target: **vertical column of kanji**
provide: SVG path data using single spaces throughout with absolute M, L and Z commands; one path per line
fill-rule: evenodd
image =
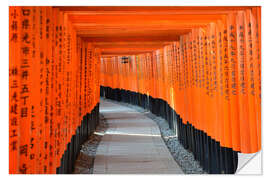
M 198 47 L 199 51 L 200 76 L 200 85 L 199 89 L 200 93 L 200 111 L 199 128 L 201 131 L 199 134 L 199 138 L 201 143 L 199 149 L 200 147 L 201 152 L 200 161 L 205 162 L 205 138 L 205 132 L 206 134 L 205 128 L 207 120 L 206 114 L 206 110 L 204 109 L 208 108 L 205 106 L 206 98 L 206 70 L 205 66 L 206 66 L 205 62 L 206 56 L 205 58 L 207 48 L 206 41 L 206 28 L 204 27 L 202 27 L 198 29 L 199 37 L 199 43 Z
M 93 88 L 91 89 L 93 89 L 91 93 L 93 98 L 92 99 L 92 103 L 90 111 L 91 110 L 92 110 L 96 104 L 97 102 L 97 93 L 96 95 L 97 87 L 97 80 L 96 82 L 97 76 L 97 49 L 93 47 L 92 48 L 92 58 L 91 56 L 92 61 L 90 65 L 91 84 L 93 84 Z
M 178 62 L 177 45 L 178 42 L 174 42 L 173 45 L 173 50 L 172 57 L 173 61 L 172 66 L 173 71 L 172 69 L 173 83 L 172 81 L 173 87 L 173 91 L 174 93 L 173 98 L 174 110 L 177 111 L 178 105 L 177 101 L 178 97 L 178 71 L 177 73 Z
M 218 89 L 216 107 L 218 107 L 217 110 L 217 118 L 218 120 L 217 127 L 218 131 L 216 135 L 216 140 L 223 144 L 224 140 L 224 123 L 223 108 L 223 104 L 224 86 L 223 88 L 224 82 L 224 59 L 224 49 L 223 45 L 224 37 L 224 22 L 222 20 L 218 20 L 220 21 L 217 21 L 217 29 L 216 33 L 217 41 L 217 83 Z
M 81 67 L 80 65 L 81 74 L 80 79 L 81 77 L 81 89 L 82 87 L 81 94 L 81 114 L 80 121 L 81 121 L 84 115 L 85 109 L 84 107 L 85 101 L 84 102 L 85 97 L 85 77 L 84 79 L 85 73 L 85 66 L 84 68 L 85 62 L 85 44 L 82 40 L 81 42 L 81 65 L 80 63 Z
M 258 99 L 258 122 L 257 124 L 259 133 L 259 149 L 261 149 L 261 7 L 257 7 L 257 24 L 259 25 L 256 25 L 256 39 L 257 39 L 256 43 L 258 48 L 257 47 L 257 52 L 258 58 L 257 56 L 258 64 L 257 69 L 258 69 L 257 73 L 258 81 L 258 85 L 257 94 L 258 94 L 256 99 Z
M 39 173 L 39 153 L 39 124 L 40 118 L 39 111 L 40 113 L 39 98 L 39 75 L 38 77 L 39 71 L 39 40 L 37 36 L 38 32 L 39 18 L 39 11 L 38 7 L 33 7 L 32 26 L 32 32 L 31 36 L 32 42 L 31 41 L 32 55 L 31 62 L 33 67 L 32 70 L 33 77 L 32 84 L 32 94 L 36 95 L 34 96 L 30 96 L 31 108 L 31 132 L 30 153 L 30 161 L 32 169 L 32 173 Z
M 187 89 L 188 77 L 187 70 L 186 49 L 186 35 L 184 35 L 180 37 L 180 44 L 182 55 L 182 64 L 181 62 L 183 69 L 183 113 L 182 117 L 183 119 L 183 123 L 185 123 L 186 125 L 187 119 Z
M 209 138 L 208 139 L 209 133 L 211 120 L 209 116 L 210 112 L 209 107 L 210 85 L 211 79 L 210 80 L 211 70 L 210 61 L 211 61 L 210 57 L 211 53 L 210 46 L 210 34 L 209 32 L 210 30 L 209 23 L 205 29 L 204 40 L 204 58 L 205 78 L 205 97 L 204 99 L 205 101 L 203 105 L 205 106 L 204 111 L 204 116 L 205 114 L 204 121 L 204 132 L 207 133 L 208 136 L 204 136 L 203 140 L 204 144 L 204 149 L 205 157 L 204 162 L 205 162 L 204 166 L 205 166 L 207 170 L 209 170 L 210 162 L 210 151 L 209 147 L 210 143 Z
M 45 33 L 45 20 L 46 12 L 44 8 L 45 7 L 40 7 L 39 10 L 39 36 L 39 40 L 40 44 L 39 45 L 39 78 L 40 86 L 39 84 L 40 92 L 40 140 L 41 138 L 40 147 L 41 164 L 40 169 L 41 167 L 41 173 L 47 173 L 48 161 L 47 149 L 46 124 L 49 122 L 46 122 L 45 115 L 45 73 L 46 53 L 47 49 Z
M 61 93 L 59 95 L 60 102 L 59 106 L 60 114 L 60 125 L 61 129 L 60 134 L 61 139 L 60 142 L 60 158 L 61 156 L 62 158 L 66 148 L 66 130 L 67 126 L 66 107 L 66 60 L 66 50 L 65 46 L 66 42 L 66 28 L 64 22 L 64 14 L 61 10 L 59 13 L 59 23 L 60 27 L 59 39 L 59 48 L 60 46 L 59 55 L 59 72 L 61 79 L 59 88 Z
M 189 71 L 190 77 L 190 84 L 188 98 L 189 107 L 188 105 L 189 111 L 189 117 L 188 121 L 192 125 L 188 127 L 188 130 L 190 142 L 190 147 L 195 153 L 195 134 L 194 129 L 196 126 L 196 119 L 195 121 L 196 114 L 195 97 L 194 97 L 196 93 L 195 89 L 196 87 L 196 71 L 195 67 L 196 55 L 196 48 L 197 50 L 196 43 L 196 38 L 195 40 L 196 34 L 196 30 L 194 27 L 191 32 L 191 33 L 188 34 L 189 41 L 188 50 Z
M 50 139 L 51 135 L 51 123 L 52 121 L 50 113 L 51 113 L 51 91 L 50 87 L 51 81 L 50 83 L 51 75 L 51 65 L 50 65 L 52 57 L 52 52 L 51 45 L 52 47 L 51 38 L 50 26 L 51 14 L 51 8 L 49 7 L 43 7 L 44 15 L 44 25 L 43 23 L 44 37 L 45 41 L 46 49 L 44 52 L 44 80 L 44 89 L 45 93 L 44 106 L 44 112 L 45 132 L 46 139 L 45 144 L 46 155 L 45 158 L 47 163 L 46 164 L 46 173 L 51 173 L 51 165 L 50 163 L 52 154 L 51 151 L 52 148 Z
M 192 33 L 189 33 L 187 36 L 187 55 L 188 73 L 190 78 L 189 79 L 189 85 L 187 89 L 187 101 L 188 107 L 187 105 L 188 111 L 188 117 L 187 121 L 191 124 L 193 125 L 193 110 L 193 95 L 194 77 L 194 72 L 193 61 L 192 48 L 193 44 Z
M 100 90 L 100 49 L 96 48 L 95 49 L 95 66 L 93 67 L 93 71 L 95 71 L 95 75 L 94 77 L 96 90 L 95 95 L 95 99 L 96 97 L 95 101 L 94 105 L 95 105 L 99 102 L 100 96 L 100 92 L 99 94 Z
M 71 137 L 71 132 L 72 114 L 72 110 L 71 101 L 72 97 L 71 90 L 71 78 L 72 74 L 71 59 L 71 30 L 67 13 L 64 13 L 64 25 L 66 29 L 65 40 L 65 50 L 66 58 L 65 56 L 66 69 L 66 73 L 65 71 L 66 77 L 66 87 L 65 91 L 66 91 L 65 97 L 66 101 L 66 111 L 67 125 L 66 139 L 66 151 L 68 148 L 68 144 L 70 143 Z
M 197 78 L 196 83 L 197 83 L 196 88 L 197 99 L 196 102 L 198 102 L 196 107 L 197 109 L 197 118 L 196 116 L 197 127 L 195 127 L 199 130 L 202 130 L 202 125 L 201 121 L 202 115 L 202 88 L 202 80 L 203 82 L 202 73 L 202 57 L 201 45 L 202 39 L 201 32 L 201 28 L 197 28 L 196 31 L 196 51 L 197 56 L 196 67 L 197 71 L 196 80 Z M 202 134 L 197 134 L 200 135 Z M 200 136 L 199 138 L 201 138 Z
M 251 25 L 253 30 L 252 33 L 252 41 L 254 48 L 253 52 L 254 64 L 254 78 L 255 84 L 254 82 L 255 90 L 255 106 L 256 118 L 257 138 L 258 143 L 257 150 L 257 151 L 261 149 L 261 65 L 260 42 L 261 35 L 260 28 L 260 7 L 255 7 L 257 8 L 252 8 L 252 12 Z
M 72 65 L 71 58 L 72 54 L 71 49 L 71 28 L 68 20 L 68 16 L 67 13 L 64 13 L 64 18 L 65 36 L 65 55 L 66 53 L 64 60 L 66 66 L 65 70 L 66 78 L 66 87 L 65 92 L 66 90 L 65 97 L 66 105 L 65 110 L 66 110 L 65 114 L 66 118 L 66 145 L 65 145 L 67 148 L 67 144 L 70 142 L 71 138 L 71 132 L 72 114 L 73 110 L 71 104 L 72 95 L 71 92 L 71 84 L 72 72 L 72 68 L 71 63 Z
M 46 21 L 47 25 L 46 30 L 48 33 L 51 45 L 47 47 L 49 47 L 51 52 L 50 68 L 50 74 L 49 78 L 50 84 L 49 89 L 50 87 L 50 103 L 51 101 L 50 108 L 50 161 L 50 173 L 56 174 L 56 167 L 57 169 L 56 162 L 55 150 L 56 145 L 55 140 L 56 140 L 55 136 L 56 124 L 55 107 L 56 103 L 55 93 L 56 89 L 55 70 L 56 72 L 55 63 L 56 56 L 55 49 L 55 9 L 49 7 L 48 12 L 48 16 Z
M 228 32 L 227 21 L 224 21 L 224 29 L 223 34 L 224 32 L 223 39 L 223 47 L 224 51 L 223 60 L 223 86 L 224 90 L 223 103 L 223 114 L 224 130 L 224 134 L 221 136 L 224 136 L 224 143 L 222 143 L 220 144 L 224 147 L 231 147 L 232 142 L 231 133 L 231 126 L 232 126 L 230 118 L 230 85 L 229 78 L 230 80 L 229 61 L 229 54 L 228 47 L 229 49 L 228 42 Z
M 258 137 L 257 133 L 257 115 L 255 111 L 256 110 L 255 97 L 255 62 L 254 55 L 255 47 L 252 39 L 252 32 L 256 30 L 252 28 L 252 14 L 251 9 L 247 9 L 245 12 L 245 26 L 246 34 L 245 32 L 246 46 L 246 55 L 247 79 L 247 83 L 248 103 L 249 122 L 250 128 L 250 139 L 251 147 L 250 152 L 257 152 L 258 148 L 258 144 L 257 137 Z
M 53 8 L 52 14 L 53 18 L 51 19 L 53 24 L 52 29 L 52 40 L 53 38 L 52 47 L 52 54 L 53 56 L 51 66 L 52 64 L 52 87 L 51 85 L 52 91 L 52 101 L 53 107 L 52 105 L 53 119 L 53 132 L 51 140 L 54 144 L 53 149 L 53 164 L 56 170 L 57 167 L 59 167 L 59 163 L 58 146 L 59 146 L 58 141 L 59 143 L 58 134 L 58 130 L 59 132 L 58 125 L 58 113 L 57 115 L 58 106 L 57 108 L 58 99 L 57 95 L 59 90 L 58 87 L 58 48 L 59 44 L 58 35 L 58 10 L 57 8 Z
M 177 96 L 176 100 L 177 106 L 177 110 L 178 116 L 179 114 L 182 119 L 183 111 L 183 72 L 182 57 L 182 53 L 181 49 L 180 42 L 181 37 L 180 37 L 178 42 L 177 43 L 176 50 L 177 58 L 176 62 L 177 62 L 176 68 L 177 80 L 177 88 L 176 86 L 177 91 L 176 92 Z
M 35 8 L 31 6 L 32 12 L 31 16 L 30 14 L 31 22 L 31 28 L 28 37 L 27 36 L 23 36 L 23 41 L 27 42 L 29 40 L 27 40 L 28 38 L 31 42 L 30 41 L 31 56 L 29 59 L 29 63 L 31 64 L 30 68 L 29 73 L 27 73 L 23 71 L 22 73 L 22 77 L 27 76 L 30 74 L 29 79 L 30 77 L 30 82 L 29 84 L 31 92 L 29 98 L 29 102 L 30 106 L 29 110 L 30 122 L 30 134 L 29 155 L 29 161 L 28 159 L 29 167 L 29 173 L 34 174 L 32 173 L 36 173 L 35 168 L 35 160 L 34 156 L 35 152 L 35 142 L 36 134 L 34 120 L 35 112 L 33 104 L 33 80 L 34 80 L 33 75 L 34 71 L 33 67 L 33 63 L 34 59 L 33 54 L 35 53 L 35 49 L 33 48 L 33 44 L 34 40 L 32 38 L 33 32 L 35 27 L 33 27 L 35 19 Z
M 101 69 L 100 65 L 101 55 L 100 49 L 96 49 L 97 52 L 95 53 L 97 53 L 95 61 L 96 63 L 96 69 L 95 67 L 96 73 L 96 83 L 95 81 L 96 85 L 96 101 L 95 106 L 97 102 L 98 104 L 100 100 L 100 67 Z
M 17 7 L 11 6 L 9 9 L 9 173 L 12 174 L 20 173 L 19 169 L 20 161 L 19 149 L 20 141 L 20 135 L 20 114 L 19 110 L 20 106 L 19 97 L 20 91 L 19 87 L 20 77 L 19 78 L 20 72 L 20 63 L 21 57 L 19 52 L 21 51 L 20 46 L 22 34 L 21 33 L 22 22 L 21 19 L 21 7 Z
M 19 149 L 20 155 L 19 168 L 19 172 L 23 174 L 32 173 L 32 168 L 30 162 L 29 164 L 30 156 L 29 154 L 30 150 L 30 143 L 31 139 L 30 136 L 31 130 L 30 132 L 31 126 L 31 113 L 30 94 L 32 90 L 31 84 L 32 78 L 31 70 L 32 68 L 31 60 L 32 56 L 31 37 L 32 25 L 32 21 L 33 7 L 21 7 L 20 11 L 21 15 L 21 30 L 20 34 L 21 34 L 19 41 L 21 41 L 19 68 L 18 72 L 20 72 L 20 82 L 19 86 L 20 90 L 19 101 L 19 106 L 20 122 L 19 120 L 20 128 L 20 142 Z
M 207 25 L 207 35 L 206 33 L 207 39 L 207 62 L 206 66 L 208 73 L 207 78 L 208 76 L 207 87 L 206 85 L 207 91 L 207 99 L 206 103 L 207 109 L 206 108 L 207 116 L 207 128 L 206 133 L 207 131 L 208 136 L 212 136 L 213 115 L 212 97 L 213 80 L 213 76 L 212 65 L 213 67 L 212 60 L 212 56 L 211 35 L 213 30 L 212 29 L 212 23 L 211 23 Z
M 193 128 L 196 124 L 195 117 L 196 119 L 196 107 L 194 101 L 195 101 L 195 97 L 194 97 L 196 93 L 195 91 L 196 79 L 196 72 L 195 68 L 196 54 L 195 56 L 196 50 L 196 42 L 195 38 L 196 34 L 196 28 L 193 28 L 189 36 L 189 54 L 190 58 L 189 61 L 190 65 L 190 69 L 191 85 L 189 91 L 189 105 L 190 115 L 189 122 L 192 124 Z
M 199 29 L 195 28 L 192 31 L 192 56 L 193 76 L 193 80 L 192 97 L 192 107 L 193 113 L 192 111 L 193 117 L 193 126 L 196 128 L 198 128 L 198 120 L 199 122 L 198 112 L 199 106 L 198 106 L 200 102 L 198 97 L 198 93 L 197 89 L 198 85 L 198 66 L 197 68 L 198 60 L 198 48 L 197 44 L 198 30 Z
M 187 40 L 189 40 L 188 35 L 185 35 L 183 39 L 184 53 L 184 57 L 185 61 L 184 59 L 185 73 L 185 93 L 184 95 L 185 99 L 184 97 L 185 109 L 185 116 L 184 120 L 186 124 L 189 120 L 189 106 L 188 108 L 189 102 L 189 93 L 188 89 L 189 91 L 190 82 L 189 67 L 188 50 L 189 45 L 189 41 Z
M 73 41 L 72 39 L 73 47 L 73 53 L 74 51 L 73 58 L 73 63 L 74 63 L 72 67 L 74 67 L 74 76 L 73 74 L 74 80 L 72 81 L 76 81 L 74 83 L 74 106 L 73 104 L 74 112 L 74 116 L 73 123 L 74 121 L 73 128 L 73 133 L 71 134 L 75 135 L 77 127 L 77 120 L 79 117 L 79 93 L 78 95 L 79 88 L 79 78 L 78 80 L 79 72 L 79 60 L 80 60 L 78 56 L 79 52 L 78 50 L 78 46 L 77 42 L 78 40 L 75 29 L 73 27 Z
M 250 135 L 249 128 L 250 130 L 249 123 L 249 118 L 248 113 L 249 115 L 248 102 L 247 82 L 246 51 L 245 27 L 244 20 L 244 13 L 243 11 L 239 11 L 237 15 L 236 23 L 237 25 L 237 46 L 238 62 L 239 62 L 238 67 L 238 71 L 239 93 L 239 113 L 240 127 L 241 131 L 240 136 L 241 148 L 241 152 L 246 153 L 250 152 L 251 148 L 250 147 Z
M 100 58 L 100 85 L 104 86 L 104 58 Z
M 82 103 L 83 93 L 82 95 L 83 91 L 82 76 L 82 61 L 83 63 L 82 56 L 82 43 L 81 38 L 76 39 L 78 40 L 77 44 L 78 52 L 77 50 L 78 54 L 78 77 L 77 81 L 79 82 L 78 85 L 78 92 L 77 90 L 78 95 L 79 115 L 77 120 L 77 124 L 76 126 L 77 128 L 80 124 L 80 122 L 83 116 L 82 111 L 83 110 Z
M 33 68 L 34 72 L 32 73 L 37 74 L 32 78 L 34 78 L 33 87 L 33 94 L 38 94 L 38 96 L 34 97 L 33 98 L 33 103 L 37 105 L 34 106 L 35 116 L 35 120 L 37 136 L 36 147 L 37 151 L 36 158 L 36 165 L 37 173 L 43 173 L 43 156 L 42 158 L 43 150 L 43 144 L 42 140 L 44 140 L 43 134 L 43 130 L 41 125 L 42 123 L 41 104 L 41 100 L 42 98 L 40 94 L 41 94 L 40 87 L 41 87 L 40 80 L 40 44 L 41 44 L 40 37 L 40 7 L 35 7 L 35 11 L 36 17 L 35 19 L 36 23 L 32 25 L 35 26 L 33 25 L 37 26 L 33 29 L 32 35 L 33 34 L 32 38 L 34 42 L 33 43 L 33 49 L 35 49 L 35 53 L 33 50 L 33 55 L 35 59 L 33 63 Z
M 177 100 L 179 103 L 179 114 L 182 120 L 184 112 L 184 81 L 184 73 L 183 56 L 183 36 L 180 36 L 179 38 L 178 51 L 179 58 L 178 59 L 178 65 L 179 63 L 177 70 L 179 74 L 179 84 L 178 88 L 179 92 L 179 98 Z
M 198 28 L 197 31 L 196 39 L 197 51 L 196 50 L 197 56 L 197 65 L 196 70 L 197 68 L 197 103 L 197 119 L 196 117 L 197 125 L 197 129 L 202 130 L 202 125 L 201 121 L 202 115 L 202 101 L 203 103 L 202 96 L 202 88 L 203 80 L 204 80 L 202 76 L 203 69 L 202 60 L 203 58 L 202 53 L 202 49 L 201 45 L 202 43 L 201 28 Z M 202 136 L 198 137 L 201 138 L 201 137 Z M 199 135 L 201 135 L 200 133 Z
M 77 48 L 76 50 L 77 44 L 76 32 L 72 26 L 72 25 L 70 21 L 70 25 L 72 29 L 71 34 L 71 66 L 72 70 L 71 79 L 71 90 L 72 102 L 71 106 L 72 110 L 72 123 L 71 136 L 75 135 L 76 125 L 76 121 L 78 117 L 78 113 L 77 94 L 77 70 L 79 62 L 77 60 Z
M 56 147 L 56 167 L 60 167 L 61 163 L 61 156 L 60 152 L 61 142 L 61 112 L 60 108 L 61 104 L 60 97 L 59 97 L 61 94 L 61 69 L 60 59 L 61 53 L 60 54 L 61 49 L 60 40 L 60 31 L 59 14 L 59 10 L 57 9 L 55 9 L 55 17 L 54 15 L 55 21 L 55 81 L 56 79 L 55 84 L 56 88 L 55 89 L 55 114 L 56 118 L 55 119 L 56 125 L 55 129 Z
M 60 109 L 61 135 L 60 158 L 61 156 L 62 158 L 66 149 L 67 137 L 67 109 L 66 94 L 67 86 L 66 61 L 66 29 L 64 16 L 64 12 L 60 11 L 59 13 L 60 21 L 59 19 L 60 25 L 60 32 L 59 36 L 60 48 L 59 54 L 60 52 L 60 67 L 62 67 L 58 70 L 60 70 L 61 83 L 60 87 L 61 93 L 59 96 L 60 96 Z M 64 158 L 63 161 L 65 160 Z
M 85 99 L 85 106 L 86 108 L 85 113 L 84 115 L 89 112 L 90 108 L 90 106 L 91 102 L 89 102 L 90 96 L 90 91 L 89 87 L 91 82 L 91 77 L 89 77 L 91 69 L 90 68 L 89 63 L 92 63 L 89 61 L 91 61 L 90 57 L 90 53 L 92 53 L 91 50 L 91 45 L 89 48 L 89 43 L 85 43 L 85 49 L 86 47 L 85 56 L 85 66 L 84 64 L 85 72 L 85 82 L 86 80 L 85 89 L 85 94 L 86 92 Z M 92 97 L 92 94 L 91 95 Z
M 206 65 L 207 59 L 207 50 L 206 33 L 206 29 L 207 28 L 204 27 L 200 28 L 200 44 L 201 66 L 202 81 L 201 92 L 201 100 L 202 98 L 201 105 L 201 115 L 200 119 L 201 125 L 201 131 L 202 129 L 205 134 L 206 130 L 207 120 L 206 108 L 207 108 L 205 104 L 207 100 L 206 89 L 207 80 L 207 76 L 206 76 L 208 72 L 206 68 L 207 64 Z
M 207 59 L 205 63 L 206 65 L 207 77 L 206 94 L 206 114 L 207 115 L 206 122 L 206 133 L 207 133 L 209 137 L 211 134 L 212 124 L 211 126 L 212 120 L 211 116 L 212 111 L 211 113 L 212 108 L 210 98 L 211 98 L 212 78 L 212 70 L 211 47 L 211 27 L 209 23 L 207 26 L 206 39 L 207 37 L 206 42 L 207 50 L 206 55 L 206 59 Z
M 70 84 L 70 112 L 70 122 L 69 139 L 70 141 L 73 135 L 74 135 L 74 131 L 75 127 L 74 127 L 76 115 L 75 117 L 75 107 L 77 106 L 74 106 L 75 102 L 75 72 L 74 74 L 76 65 L 74 61 L 75 61 L 74 59 L 76 52 L 74 51 L 76 46 L 75 45 L 74 43 L 76 42 L 76 37 L 74 36 L 75 32 L 70 21 L 68 21 L 69 30 L 70 36 L 70 80 L 69 78 Z
M 237 36 L 236 35 L 236 14 L 234 13 L 229 13 L 227 17 L 227 21 L 228 39 L 228 44 L 229 64 L 229 81 L 230 93 L 229 91 L 230 97 L 230 112 L 231 130 L 232 144 L 232 148 L 236 151 L 240 151 L 240 134 L 239 123 L 238 96 L 239 92 L 238 87 L 237 67 L 238 67 L 237 55 L 236 46 L 237 48 L 236 40 Z
M 88 73 L 87 75 L 88 67 L 87 51 L 87 44 L 88 43 L 84 42 L 84 48 L 83 55 L 84 59 L 83 64 L 83 71 L 84 87 L 84 96 L 83 101 L 84 99 L 83 103 L 84 101 L 84 109 L 83 114 L 84 116 L 87 112 L 88 111 L 87 106 L 87 97 L 88 79 L 90 77 L 87 77 Z
M 98 50 L 97 48 L 93 48 L 93 58 L 92 56 L 93 61 L 91 67 L 91 73 L 93 74 L 92 77 L 92 82 L 94 86 L 93 95 L 94 99 L 93 100 L 92 107 L 94 107 L 98 101 L 98 93 L 97 95 L 98 87 L 98 73 L 99 75 L 98 70 L 99 70 L 98 67 Z
M 209 133 L 211 129 L 211 118 L 210 114 L 211 112 L 210 110 L 211 106 L 210 108 L 211 83 L 211 77 L 212 73 L 211 68 L 211 47 L 210 40 L 211 42 L 210 35 L 210 25 L 208 24 L 205 29 L 206 30 L 204 38 L 204 57 L 205 77 L 205 98 L 204 107 L 205 105 L 204 113 L 205 117 L 204 118 L 204 132 L 208 135 L 203 137 L 205 138 L 203 139 L 204 143 L 204 152 L 205 154 L 205 163 L 204 165 L 208 171 L 210 167 L 210 145 L 209 147 L 210 143 Z
M 95 102 L 95 95 L 96 87 L 95 80 L 96 76 L 94 68 L 95 66 L 95 53 L 94 49 L 90 43 L 88 43 L 88 52 L 87 54 L 88 58 L 87 64 L 88 72 L 87 76 L 88 80 L 88 85 L 87 89 L 88 93 L 88 103 L 89 109 L 88 107 L 88 112 L 92 112 L 91 111 L 94 106 Z
M 79 38 L 79 57 L 80 61 L 79 70 L 80 74 L 79 72 L 80 88 L 79 94 L 80 98 L 80 117 L 78 119 L 78 126 L 80 126 L 81 119 L 83 118 L 83 98 L 84 94 L 83 90 L 84 86 L 83 75 L 83 64 L 84 66 L 83 61 L 84 63 L 83 56 L 83 50 L 84 52 L 83 46 L 83 42 L 81 38 Z
M 61 49 L 62 47 L 61 54 L 62 52 L 61 59 L 62 69 L 61 73 L 62 77 L 62 83 L 61 88 L 62 86 L 61 99 L 61 110 L 62 116 L 61 120 L 62 122 L 61 126 L 62 132 L 62 138 L 61 153 L 61 157 L 63 157 L 65 151 L 67 146 L 66 145 L 68 140 L 67 139 L 68 111 L 67 95 L 66 97 L 68 87 L 67 86 L 67 48 L 67 31 L 65 13 L 61 11 L 60 10 L 60 14 L 61 20 L 60 19 L 62 29 L 61 42 L 62 42 Z M 65 160 L 64 158 L 63 161 Z
M 211 103 L 212 107 L 211 111 L 212 121 L 211 126 L 212 124 L 212 131 L 211 129 L 212 134 L 212 138 L 215 139 L 218 132 L 218 130 L 214 127 L 216 127 L 218 123 L 216 107 L 217 95 L 217 40 L 216 33 L 217 29 L 216 22 L 212 23 L 211 24 L 211 43 L 210 41 L 211 47 L 211 55 L 212 73 L 211 92 Z M 215 146 L 212 147 L 214 147 L 213 151 L 216 151 Z M 216 156 L 215 154 L 214 156 Z M 213 168 L 215 168 L 214 166 Z

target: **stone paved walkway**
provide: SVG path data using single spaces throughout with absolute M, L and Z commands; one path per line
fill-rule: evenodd
M 96 174 L 183 174 L 183 172 L 174 160 L 161 137 L 159 129 L 156 123 L 142 113 L 136 111 L 128 107 L 108 101 L 102 99 L 100 105 L 100 112 L 106 119 L 108 124 L 108 128 L 105 134 L 99 134 L 103 136 L 96 153 L 93 173 Z

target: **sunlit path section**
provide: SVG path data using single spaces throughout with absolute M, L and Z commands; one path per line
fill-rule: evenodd
M 143 114 L 132 109 L 112 102 L 111 101 L 101 100 L 100 112 L 107 120 L 109 126 L 105 134 L 99 134 L 103 137 L 97 150 L 96 156 L 94 164 L 94 169 L 93 173 L 100 174 L 178 174 L 183 172 L 174 160 L 162 139 L 160 133 L 158 126 L 150 119 Z

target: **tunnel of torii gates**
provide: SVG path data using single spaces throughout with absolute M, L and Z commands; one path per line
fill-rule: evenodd
M 9 170 L 10 174 L 23 173 L 71 173 L 81 145 L 95 129 L 99 121 L 99 96 L 138 105 L 167 120 L 169 125 L 183 146 L 194 154 L 196 158 L 207 173 L 235 173 L 238 161 L 238 153 L 255 153 L 261 150 L 261 7 L 22 7 L 10 6 L 9 11 L 9 159 Z

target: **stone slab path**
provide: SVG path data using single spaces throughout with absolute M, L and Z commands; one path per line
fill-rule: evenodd
M 103 135 L 102 139 L 97 149 L 94 165 L 93 173 L 96 174 L 183 174 L 183 172 L 171 155 L 160 134 L 159 128 L 155 122 L 141 113 L 135 110 L 113 102 L 101 99 L 100 106 L 100 112 L 104 117 L 108 124 L 108 129 Z

